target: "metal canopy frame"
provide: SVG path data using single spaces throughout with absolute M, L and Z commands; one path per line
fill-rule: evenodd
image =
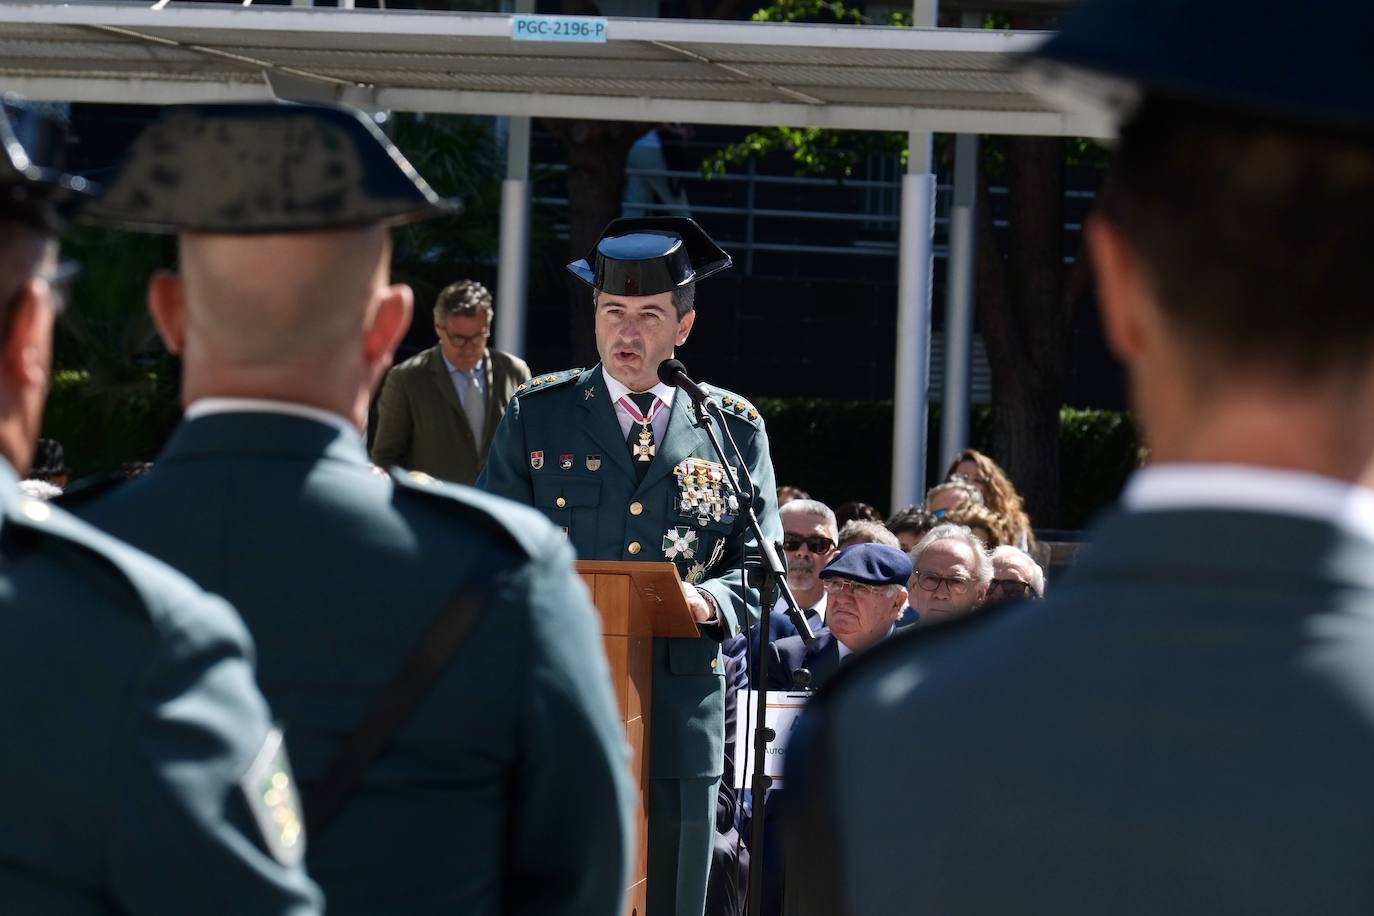
M 1053 135 L 1105 135 L 1106 126 L 1084 115 L 1056 112 L 1032 94 L 1009 66 L 1009 57 L 1035 46 L 1045 35 L 1033 32 L 611 18 L 605 43 L 515 41 L 510 15 L 128 2 L 28 2 L 0 2 L 0 85 L 34 99 L 95 102 L 142 101 L 156 103 L 282 97 L 346 103 L 360 108 L 496 115 L 903 131 Z
M 934 188 L 928 159 L 930 133 L 1109 137 L 1111 125 L 1088 114 L 1053 111 L 1013 70 L 1012 56 L 1031 50 L 1047 36 L 1038 32 L 610 18 L 605 43 L 515 41 L 511 15 L 140 2 L 0 0 L 0 89 L 47 101 L 162 104 L 271 98 L 344 103 L 363 109 L 511 116 L 515 125 L 530 117 L 800 127 L 907 132 L 914 146 L 903 185 L 894 403 L 892 499 L 895 507 L 924 497 Z M 525 152 L 512 146 L 510 173 L 503 185 L 502 289 L 498 290 L 498 347 L 523 352 L 528 192 Z M 971 254 L 972 232 L 951 236 L 951 257 L 963 264 Z M 917 22 L 934 23 L 937 0 L 913 0 Z M 958 363 L 972 357 L 951 353 L 950 378 L 963 379 Z

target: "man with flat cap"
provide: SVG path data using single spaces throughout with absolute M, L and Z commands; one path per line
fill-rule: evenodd
M 730 259 L 691 218 L 668 217 L 613 220 L 587 259 L 568 265 L 571 272 L 592 287 L 599 366 L 535 377 L 512 398 L 477 486 L 535 507 L 565 531 L 580 559 L 670 561 L 677 566 L 687 602 L 699 625 L 699 638 L 655 639 L 650 747 L 648 912 L 691 916 L 702 913 L 709 866 L 717 783 L 723 772 L 724 690 L 720 643 L 757 619 L 758 595 L 741 581 L 740 560 L 757 546 L 705 433 L 693 426 L 690 400 L 659 380 L 658 366 L 686 342 L 695 322 L 695 284 L 730 266 Z M 759 413 L 736 394 L 712 387 L 755 489 L 755 511 L 770 541 L 781 537 L 767 437 Z
M 1374 333 L 1367 250 L 1374 233 L 1374 5 L 1362 1 L 1322 3 L 1299 16 L 1278 0 L 1086 0 L 1034 58 L 1039 74 L 1062 93 L 1108 105 L 1121 126 L 1115 161 L 1085 234 L 1108 341 L 1128 369 L 1133 402 L 1154 462 L 1130 479 L 1117 510 L 1101 521 L 1070 580 L 1035 608 L 994 609 L 881 646 L 841 672 L 804 718 L 788 754 L 788 792 L 801 792 L 788 875 L 809 877 L 804 910 L 830 914 L 967 913 L 1370 913 L 1374 906 L 1368 851 L 1374 847 Z
M 41 422 L 55 316 L 61 309 L 56 237 L 63 221 L 94 188 L 60 170 L 66 130 L 59 119 L 7 97 L 0 101 L 0 303 L 4 304 L 0 359 L 0 610 L 6 633 L 0 644 L 0 728 L 7 737 L 0 770 L 0 899 L 6 912 L 55 914 L 320 913 L 320 896 L 300 865 L 305 839 L 281 736 L 253 679 L 251 640 L 232 609 L 171 569 L 49 505 L 20 495 L 16 476 L 28 469 Z
M 826 626 L 816 633 L 816 645 L 808 650 L 801 636 L 787 636 L 770 644 L 772 655 L 768 669 L 770 689 L 791 689 L 796 686 L 820 689 L 851 657 L 870 648 L 892 634 L 907 602 L 907 585 L 912 573 L 911 559 L 901 550 L 879 544 L 865 543 L 851 546 L 838 554 L 818 573 L 827 597 Z M 803 668 L 808 673 L 804 679 L 798 679 L 797 674 Z
M 303 791 L 310 841 L 307 861 L 334 914 L 479 913 L 612 914 L 623 900 L 628 866 L 631 800 L 626 749 L 601 648 L 598 620 L 560 533 L 534 512 L 465 487 L 379 474 L 370 467 L 359 433 L 373 388 L 410 321 L 411 290 L 389 282 L 389 224 L 450 211 L 368 119 L 353 110 L 323 106 L 254 104 L 173 107 L 141 134 L 93 216 L 101 221 L 179 234 L 180 273 L 155 276 L 148 296 L 153 317 L 167 347 L 182 356 L 185 418 L 147 476 L 88 499 L 82 514 L 174 564 L 236 604 L 259 644 L 261 685 L 283 721 Z

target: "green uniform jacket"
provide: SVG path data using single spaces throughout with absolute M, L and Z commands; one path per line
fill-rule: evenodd
M 67 916 L 94 914 L 319 914 L 321 898 L 299 865 L 299 836 L 286 845 L 259 826 L 274 823 L 251 774 L 272 728 L 268 709 L 253 681 L 252 644 L 240 620 L 224 602 L 206 595 L 180 574 L 51 506 L 19 496 L 10 465 L 0 462 L 0 612 L 6 626 L 0 645 L 0 729 L 6 737 L 0 771 L 0 911 Z M 284 818 L 297 816 L 289 801 L 277 802 Z
M 322 773 L 344 737 L 354 730 L 454 593 L 498 581 L 500 585 L 434 687 L 332 822 L 309 840 L 308 867 L 324 889 L 330 914 L 615 914 L 623 899 L 629 861 L 632 800 L 624 738 L 603 657 L 598 620 L 559 533 L 531 511 L 465 487 L 386 477 L 372 471 L 357 435 L 311 419 L 266 412 L 210 414 L 181 424 L 150 474 L 92 500 L 83 514 L 171 562 L 236 603 L 260 647 L 260 684 L 283 720 L 299 780 L 307 786 Z
M 825 914 L 1066 914 L 1367 914 L 1374 911 L 1368 856 L 1374 842 L 1374 539 L 1312 518 L 1258 511 L 1177 508 L 1114 514 L 1093 531 L 1091 547 L 1042 603 L 1000 606 L 948 624 L 899 633 L 842 668 L 812 702 L 791 735 L 786 758 L 788 913 Z
M 701 638 L 656 640 L 653 686 L 650 770 L 653 777 L 686 779 L 719 776 L 723 769 L 723 668 L 719 640 L 758 619 L 758 593 L 743 586 L 739 566 L 742 553 L 757 546 L 743 516 L 724 513 L 719 520 L 682 507 L 684 485 L 674 469 L 686 458 L 718 461 L 705 434 L 691 425 L 690 401 L 684 393 L 674 397 L 668 427 L 643 482 L 638 484 L 600 367 L 536 377 L 511 400 L 499 429 L 478 487 L 535 507 L 563 529 L 581 559 L 675 561 L 681 574 L 712 595 L 721 610 L 724 627 L 707 628 Z M 759 414 L 733 394 L 713 388 L 726 408 L 728 429 L 740 449 L 758 492 L 754 509 L 770 539 L 781 539 L 774 477 L 765 430 Z
M 372 447 L 372 459 L 383 468 L 395 466 L 417 470 L 446 481 L 472 485 L 479 474 L 505 406 L 518 385 L 530 378 L 529 368 L 522 360 L 502 352 L 488 350 L 485 356 L 487 403 L 483 441 L 477 444 L 438 344 L 394 367 L 384 381 L 377 403 L 377 421 Z

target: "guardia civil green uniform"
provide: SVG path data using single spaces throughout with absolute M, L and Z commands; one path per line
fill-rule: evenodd
M 456 595 L 485 595 L 471 630 L 330 821 L 311 835 L 307 864 L 326 892 L 330 914 L 618 914 L 625 894 L 632 826 L 628 756 L 601 644 L 598 618 L 571 566 L 571 551 L 556 530 L 531 510 L 465 487 L 378 473 L 369 463 L 360 435 L 343 418 L 296 403 L 195 401 L 148 476 L 90 497 L 77 508 L 89 519 L 158 555 L 235 602 L 259 645 L 262 688 L 283 718 L 298 777 L 309 793 Z M 194 219 L 221 220 L 230 209 L 200 205 L 190 214 L 165 182 L 145 183 L 140 176 L 176 174 L 175 187 L 204 188 L 202 141 L 252 145 L 254 173 L 233 175 L 260 220 L 285 220 L 299 231 L 437 212 L 437 200 L 375 128 L 356 112 L 320 106 L 175 107 L 136 145 L 129 169 L 114 179 L 101 217 L 180 229 Z M 335 158 L 343 158 L 341 174 L 366 177 L 341 189 L 342 211 L 308 182 L 327 179 Z M 301 161 L 302 186 L 282 187 L 278 179 Z M 240 212 L 217 231 L 258 228 Z
M 692 426 L 690 399 L 680 391 L 673 399 L 666 430 L 643 477 L 639 480 L 600 366 L 536 376 L 511 401 L 497 433 L 479 487 L 533 506 L 564 530 L 580 559 L 672 561 L 684 579 L 708 594 L 720 610 L 720 626 L 703 627 L 697 639 L 655 639 L 650 760 L 648 909 L 651 914 L 700 914 L 703 910 L 714 819 L 716 788 L 723 771 L 724 689 L 720 642 L 758 619 L 758 594 L 742 584 L 740 556 L 758 546 L 724 484 L 722 469 L 705 433 Z M 633 295 L 665 291 L 664 282 L 700 279 L 729 261 L 689 219 L 620 220 L 609 227 L 593 259 L 603 259 L 608 239 L 624 238 L 648 226 L 656 232 L 679 233 L 696 247 L 676 266 L 657 256 L 647 266 L 598 263 L 600 288 Z M 773 472 L 763 420 L 753 406 L 732 392 L 711 387 L 756 488 L 755 510 L 769 539 L 781 540 Z
M 11 463 L 0 458 L 0 616 L 6 636 L 0 642 L 0 727 L 7 739 L 0 757 L 0 911 L 29 914 L 311 914 L 321 912 L 320 897 L 299 864 L 305 842 L 289 767 L 266 704 L 253 681 L 252 641 L 231 607 L 201 591 L 182 575 L 46 503 L 21 496 Z M 90 187 L 56 168 L 50 147 L 64 136 L 60 127 L 8 102 L 0 111 L 0 229 L 19 225 L 46 237 L 54 232 L 60 211 Z

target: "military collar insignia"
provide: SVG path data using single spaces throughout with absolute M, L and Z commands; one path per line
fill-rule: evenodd
M 558 387 L 569 381 L 580 377 L 585 370 L 581 368 L 575 368 L 560 372 L 536 376 L 516 387 L 515 394 L 522 394 L 542 390 L 547 390 Z
M 670 529 L 665 533 L 662 546 L 665 556 L 668 560 L 675 561 L 679 559 L 690 560 L 695 556 L 696 550 L 697 536 L 696 532 L 686 526 L 677 526 Z
M 254 819 L 270 852 L 280 863 L 290 866 L 298 865 L 304 857 L 305 843 L 303 819 L 286 754 L 281 729 L 270 728 L 256 757 L 239 782 Z

